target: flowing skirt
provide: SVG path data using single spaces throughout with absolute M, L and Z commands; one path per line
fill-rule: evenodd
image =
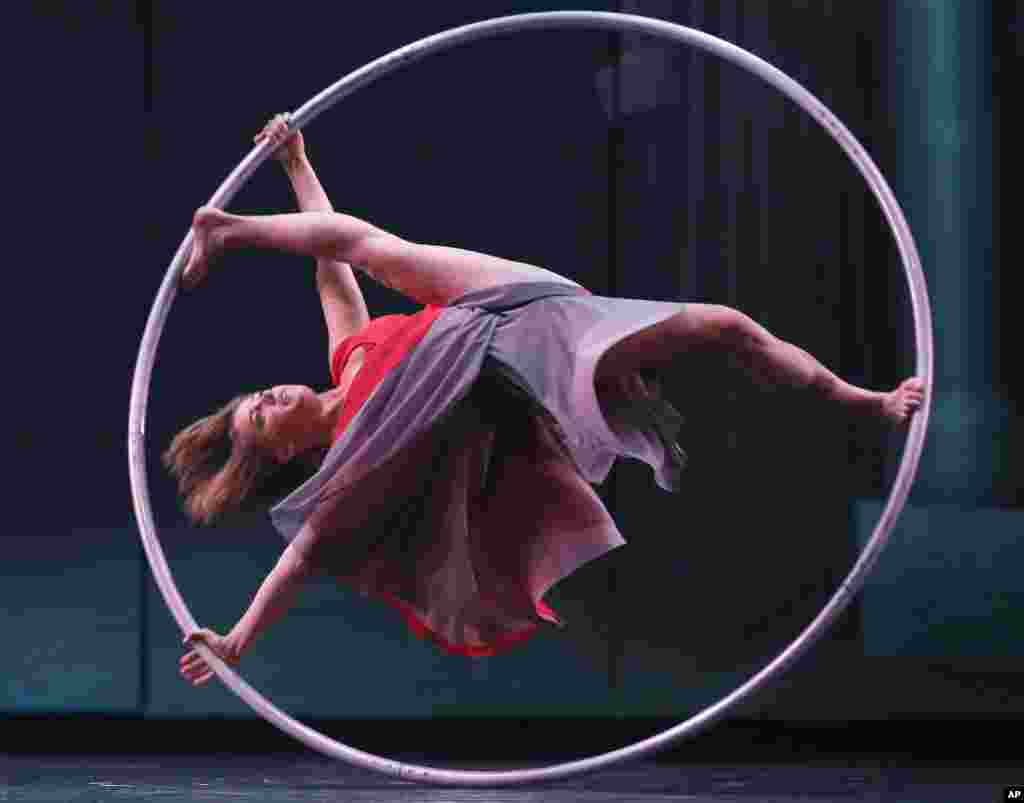
M 656 378 L 632 374 L 596 395 L 593 373 L 602 354 L 619 340 L 682 311 L 684 304 L 595 296 L 568 280 L 512 283 L 466 294 L 442 310 L 422 339 L 378 385 L 329 452 L 317 474 L 271 510 L 271 518 L 285 540 L 296 545 L 315 568 L 397 608 L 414 631 L 449 652 L 475 656 L 490 655 L 526 640 L 543 624 L 564 625 L 542 596 L 562 578 L 625 542 L 591 485 L 603 482 L 617 456 L 634 458 L 650 464 L 659 487 L 676 492 L 686 457 L 677 442 L 682 416 L 663 398 Z

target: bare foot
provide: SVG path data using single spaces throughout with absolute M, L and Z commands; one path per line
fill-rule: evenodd
M 230 222 L 231 216 L 213 207 L 199 207 L 194 216 L 192 229 L 193 235 L 193 245 L 190 257 L 181 277 L 181 284 L 188 289 L 193 289 L 205 278 L 211 262 L 223 248 L 223 232 L 218 231 Z
M 920 378 L 912 377 L 902 382 L 895 390 L 883 395 L 881 403 L 883 417 L 895 426 L 901 426 L 905 424 L 921 405 L 924 399 L 924 382 Z

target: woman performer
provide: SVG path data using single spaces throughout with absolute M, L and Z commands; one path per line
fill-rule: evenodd
M 660 488 L 675 492 L 686 456 L 675 441 L 682 418 L 661 394 L 655 374 L 673 369 L 687 352 L 731 354 L 756 381 L 804 388 L 860 414 L 903 425 L 923 401 L 923 381 L 912 377 L 888 394 L 861 389 L 838 378 L 805 351 L 772 335 L 748 316 L 727 306 L 598 297 L 566 278 L 538 267 L 454 248 L 414 243 L 332 208 L 305 154 L 303 138 L 279 114 L 256 136 L 275 143 L 302 211 L 294 214 L 243 217 L 204 207 L 194 214 L 192 252 L 181 281 L 190 289 L 202 282 L 212 261 L 224 250 L 245 247 L 272 248 L 317 258 L 317 282 L 328 331 L 332 389 L 319 393 L 304 385 L 282 385 L 239 397 L 178 434 L 164 456 L 194 521 L 205 523 L 268 495 L 268 482 L 292 465 L 306 466 L 303 485 L 271 509 L 272 521 L 290 544 L 239 622 L 226 637 L 205 629 L 188 635 L 186 645 L 201 639 L 223 659 L 234 664 L 255 638 L 289 609 L 304 578 L 319 570 L 397 607 L 414 631 L 450 653 L 485 656 L 524 641 L 544 623 L 563 624 L 541 597 L 555 582 L 625 542 L 590 484 L 603 482 L 617 456 L 647 461 Z M 370 318 L 350 265 L 425 306 L 418 313 Z M 196 686 L 214 675 L 196 650 L 181 658 L 181 674 Z

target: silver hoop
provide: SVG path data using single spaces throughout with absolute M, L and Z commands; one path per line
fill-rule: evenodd
M 798 83 L 762 59 L 722 39 L 674 23 L 634 15 L 581 11 L 565 11 L 516 15 L 468 24 L 411 43 L 350 73 L 307 102 L 289 118 L 290 127 L 299 130 L 339 101 L 375 80 L 434 53 L 492 36 L 542 29 L 596 29 L 648 35 L 698 47 L 753 73 L 782 92 L 818 121 L 855 164 L 876 197 L 896 239 L 909 289 L 914 326 L 916 372 L 925 382 L 925 402 L 912 421 L 895 481 L 874 533 L 856 563 L 828 603 L 800 635 L 771 662 L 728 695 L 678 725 L 626 747 L 587 758 L 545 767 L 494 772 L 453 770 L 407 764 L 359 751 L 333 740 L 299 722 L 274 706 L 201 643 L 197 648 L 221 680 L 264 719 L 314 750 L 357 766 L 408 781 L 455 786 L 491 787 L 554 780 L 600 769 L 627 760 L 646 756 L 705 728 L 791 666 L 832 625 L 858 591 L 877 560 L 906 501 L 917 470 L 926 433 L 932 393 L 933 357 L 932 325 L 927 289 L 915 243 L 900 207 L 878 169 L 859 142 L 825 106 Z M 198 628 L 177 589 L 157 536 L 149 498 L 145 461 L 145 424 L 149 387 L 158 344 L 193 241 L 189 231 L 171 261 L 147 321 L 138 356 L 131 390 L 128 445 L 133 502 L 147 558 L 163 597 L 184 634 Z M 250 152 L 216 191 L 208 205 L 224 208 L 273 150 L 265 140 Z

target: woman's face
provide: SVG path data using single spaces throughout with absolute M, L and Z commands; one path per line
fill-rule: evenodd
M 314 421 L 319 407 L 318 398 L 311 388 L 300 385 L 280 385 L 250 395 L 244 398 L 235 411 L 234 420 L 235 431 L 245 442 L 252 443 L 280 458 L 290 445 L 307 441 L 310 426 Z

